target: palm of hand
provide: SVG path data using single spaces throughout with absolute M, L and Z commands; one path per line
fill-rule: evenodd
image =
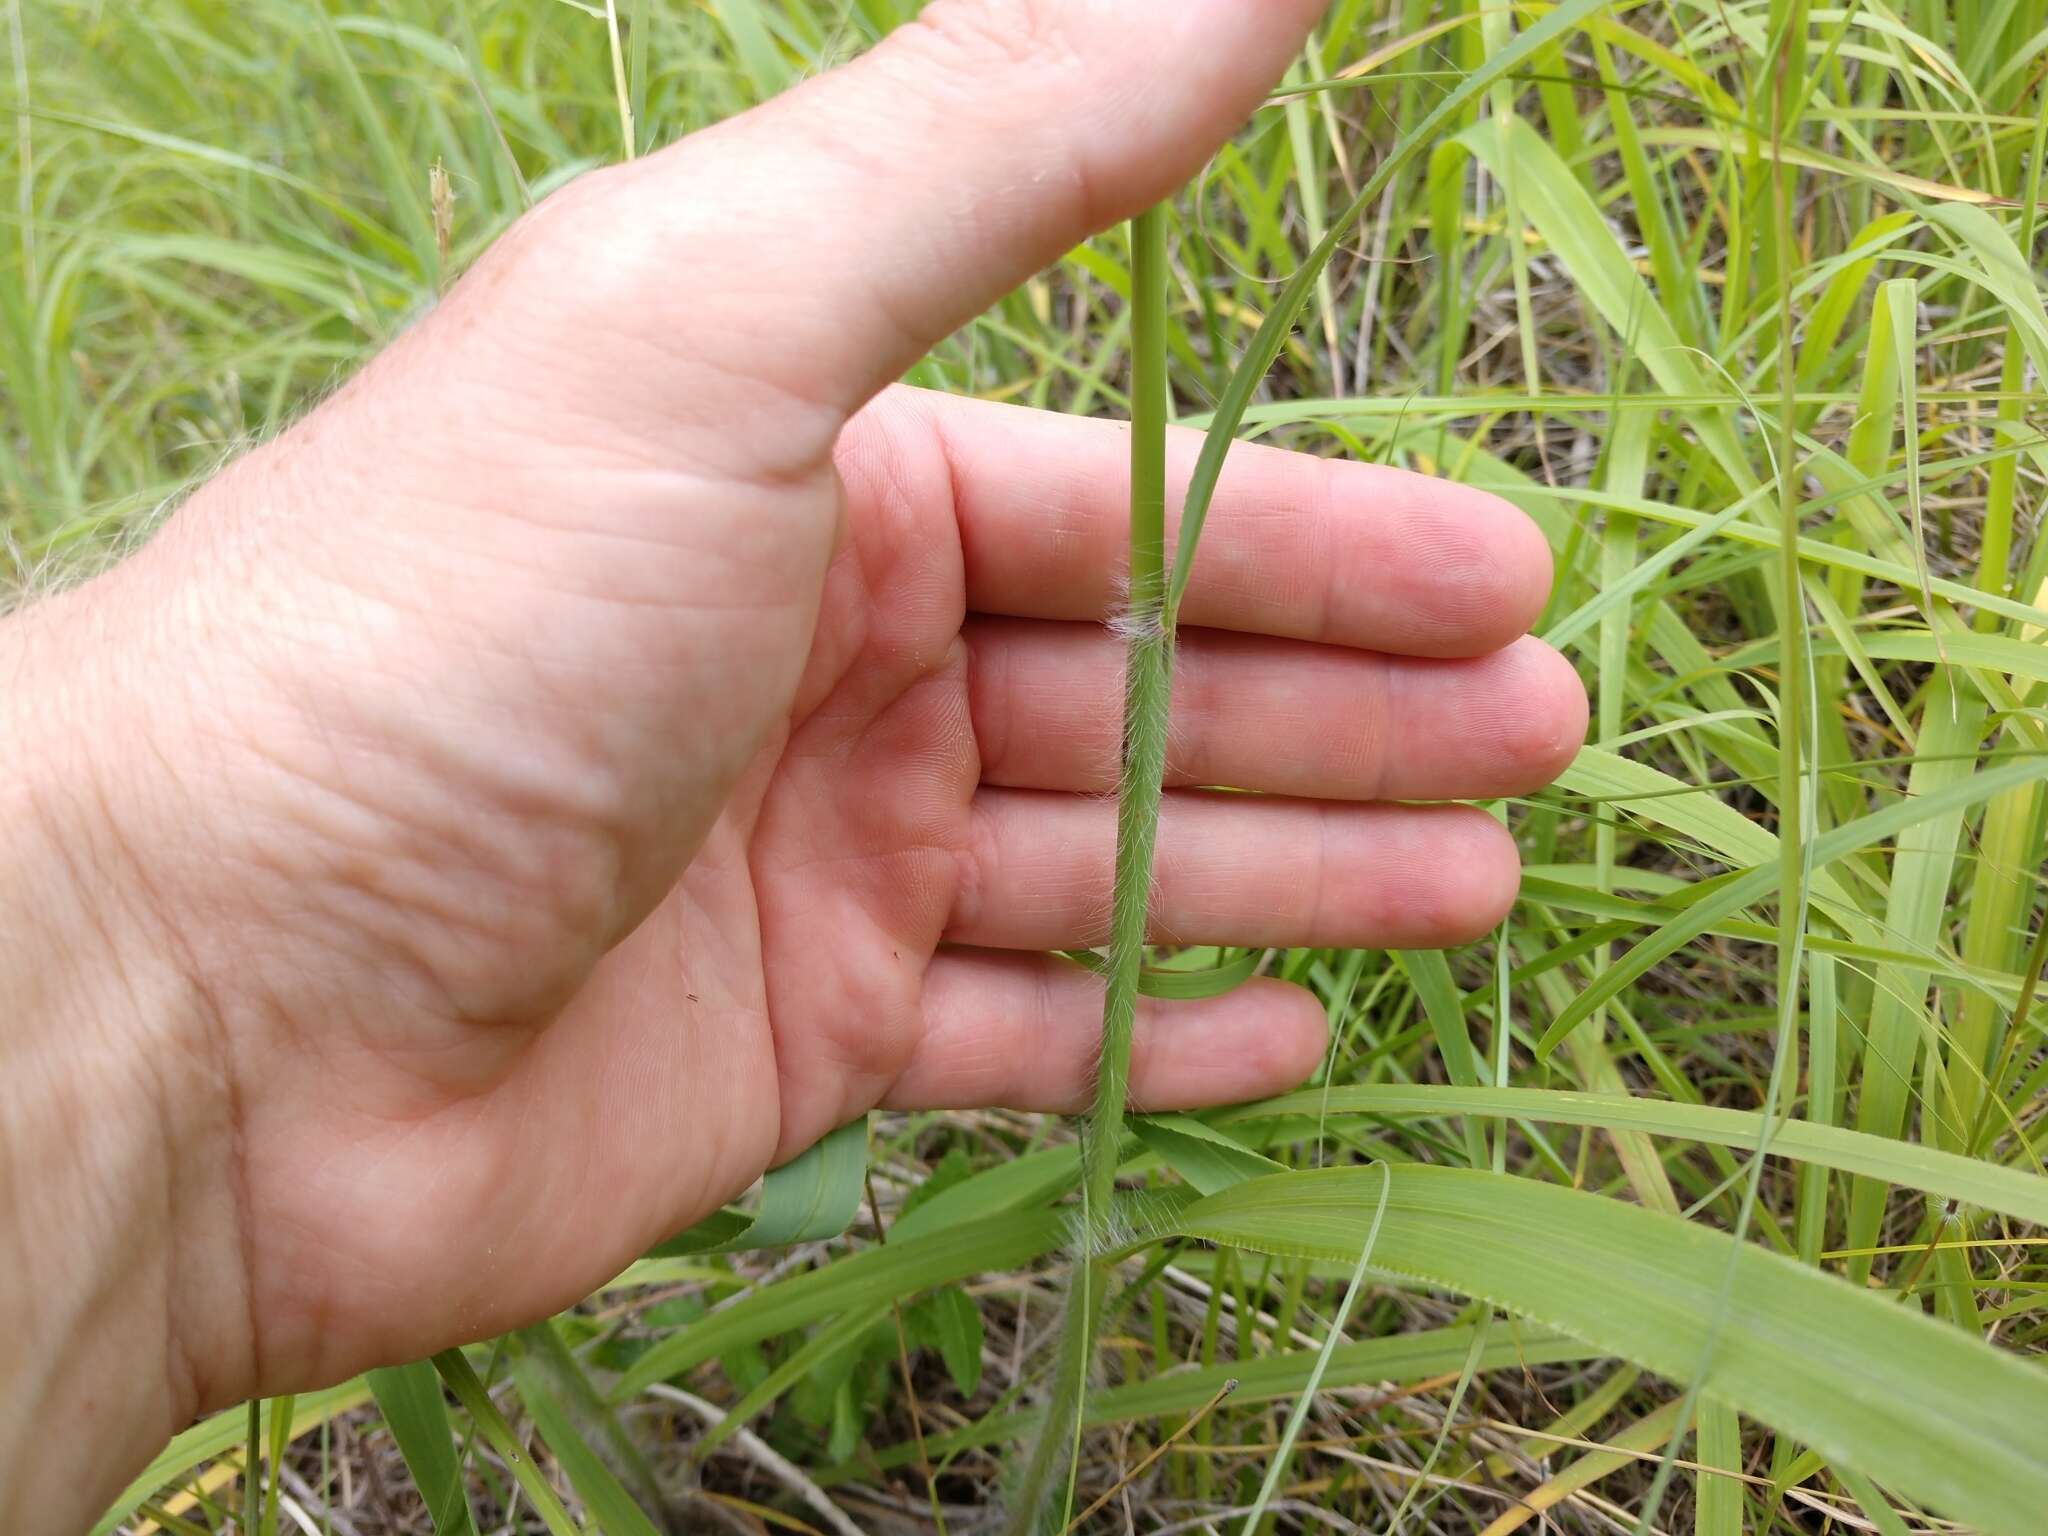
M 927 974 L 956 901 L 980 772 L 968 702 L 963 559 L 943 454 L 916 411 L 878 406 L 847 437 L 849 455 L 887 461 L 880 476 L 850 465 L 849 492 L 826 465 L 775 493 L 777 520 L 809 533 L 821 565 L 840 521 L 805 658 L 711 656 L 710 667 L 735 669 L 761 744 L 722 781 L 681 785 L 666 817 L 711 824 L 676 850 L 689 864 L 656 901 L 591 897 L 590 885 L 645 884 L 638 845 L 675 843 L 634 772 L 606 763 L 606 793 L 567 812 L 552 798 L 535 828 L 500 775 L 423 792 L 436 806 L 463 800 L 475 826 L 459 832 L 430 900 L 399 901 L 338 948 L 359 976 L 424 971 L 430 984 L 374 1010 L 344 1006 L 261 1061 L 236 1063 L 246 1107 L 238 1145 L 260 1375 L 311 1382 L 422 1353 L 451 1329 L 482 1335 L 571 1303 L 650 1245 L 742 1191 L 760 1172 L 884 1099 L 926 1039 Z M 456 745 L 439 739 L 445 721 L 391 750 L 410 759 L 588 761 L 592 717 L 619 706 L 600 695 L 502 723 L 504 740 Z M 248 791 L 290 797 L 341 772 L 323 748 L 318 765 Z M 557 854 L 535 860 L 478 855 L 476 847 L 540 834 L 556 840 Z M 502 666 L 487 645 L 425 660 L 434 669 Z M 378 823 L 407 821 L 411 791 L 367 808 Z M 796 678 L 792 697 L 773 697 L 776 676 Z M 507 691 L 547 696 L 522 677 Z M 721 639 L 744 647 L 743 623 Z
M 383 920 L 466 1004 L 347 1018 L 253 1069 L 243 1154 L 267 1371 L 306 1381 L 417 1353 L 452 1328 L 481 1335 L 566 1304 L 833 1127 L 874 1106 L 1075 1108 L 1085 1103 L 1100 998 L 1087 975 L 1045 950 L 1101 942 L 1112 837 L 1119 646 L 1100 622 L 1115 602 L 1120 429 L 897 392 L 846 431 L 832 472 L 797 480 L 785 519 L 829 542 L 843 482 L 844 516 L 801 662 L 751 654 L 744 675 L 794 678 L 783 697 L 757 697 L 760 745 L 723 784 L 694 787 L 713 813 L 681 877 L 626 913 L 560 899 L 561 862 L 465 857 L 459 888 Z M 1172 779 L 1280 792 L 1274 798 L 1170 793 L 1155 929 L 1190 942 L 1441 944 L 1483 931 L 1513 894 L 1513 846 L 1478 812 L 1357 801 L 1511 791 L 1546 780 L 1584 728 L 1571 671 L 1533 641 L 1467 660 L 1407 658 L 1352 647 L 1486 653 L 1509 638 L 1542 596 L 1540 549 L 1511 509 L 1419 478 L 1250 450 L 1232 463 L 1190 612 L 1214 626 L 1186 634 Z M 1321 1013 L 1305 994 L 1264 981 L 1212 1002 L 1149 1010 L 1136 1070 L 1139 1101 L 1198 1104 L 1282 1089 L 1306 1073 L 1322 1045 Z M 614 703 L 601 689 L 491 745 L 484 759 L 572 756 Z M 660 841 L 645 786 L 627 786 L 570 829 L 575 847 Z M 534 834 L 507 791 L 455 785 L 445 794 L 492 808 L 470 840 L 489 848 Z M 1320 560 L 1358 575 L 1363 596 L 1347 606 L 1316 580 Z M 440 671 L 496 664 L 464 654 L 436 661 Z M 1407 515 L 1387 522 L 1367 509 L 1392 497 Z M 1273 558 L 1275 520 L 1297 535 Z M 630 854 L 597 861 L 610 881 Z
M 195 1392 L 203 1403 L 324 1382 L 563 1307 L 826 1131 L 873 1106 L 1075 1108 L 1085 1101 L 1100 1005 L 1093 979 L 1047 950 L 1100 943 L 1107 917 L 1121 665 L 1109 618 L 1122 567 L 1125 446 L 1120 428 L 896 391 L 845 422 L 912 350 L 893 325 L 847 326 L 867 292 L 815 278 L 801 253 L 770 281 L 746 261 L 797 243 L 720 244 L 691 210 L 751 207 L 777 222 L 738 125 L 625 172 L 584 181 L 513 232 L 434 315 L 290 437 L 237 466 L 118 578 L 187 628 L 150 676 L 198 680 L 144 709 L 197 792 L 165 799 L 139 840 L 178 852 L 146 874 L 168 912 L 196 893 L 207 921 L 169 920 L 214 1023 L 188 1050 L 234 1086 L 210 1139 L 235 1211 L 192 1226 L 207 1281 L 237 1252 L 252 1354 Z M 1169 781 L 1265 793 L 1167 796 L 1153 929 L 1187 943 L 1440 946 L 1489 928 L 1515 894 L 1514 846 L 1481 812 L 1386 803 L 1520 793 L 1548 780 L 1584 732 L 1584 694 L 1562 658 L 1519 636 L 1544 602 L 1550 557 L 1527 519 L 1495 499 L 1414 476 L 1248 448 L 1231 456 L 1183 615 Z M 1218 1103 L 1291 1086 L 1321 1051 L 1322 1011 L 1304 992 L 1262 980 L 1219 1000 L 1143 1009 L 1131 1088 L 1141 1105 Z M 644 296 L 675 290 L 697 302 L 656 331 L 718 338 L 715 293 L 753 283 L 784 294 L 780 346 L 745 375 L 645 341 Z M 1086 210 L 1047 186 L 1046 231 L 992 261 L 965 244 L 924 253 L 978 266 L 958 288 L 905 301 L 927 338 L 1063 245 Z M 608 241 L 625 229 L 647 255 L 701 248 L 695 275 L 634 269 Z M 757 116 L 765 161 L 783 169 L 774 110 Z M 765 184 L 797 201 L 823 194 L 794 174 Z M 584 293 L 572 276 L 618 268 L 617 286 Z

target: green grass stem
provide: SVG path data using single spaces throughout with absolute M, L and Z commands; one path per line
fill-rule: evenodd
M 1068 1435 L 1079 1422 L 1110 1277 L 1101 1255 L 1113 1237 L 1112 1211 L 1145 946 L 1170 717 L 1172 637 L 1164 622 L 1166 441 L 1170 412 L 1167 344 L 1168 210 L 1157 206 L 1131 221 L 1131 406 L 1129 586 L 1125 609 L 1115 626 L 1126 642 L 1126 678 L 1110 942 L 1094 1100 L 1082 1130 L 1082 1212 L 1075 1248 L 1075 1283 L 1064 1313 L 1053 1388 L 1054 1406 L 1031 1451 L 1015 1499 L 1017 1530 L 1041 1520 L 1055 1467 L 1075 1465 Z M 1072 1476 L 1056 1529 L 1071 1520 Z
M 445 1385 L 507 1466 L 520 1489 L 531 1502 L 551 1536 L 583 1536 L 545 1475 L 541 1472 L 460 1349 L 451 1349 L 435 1355 L 432 1363 Z

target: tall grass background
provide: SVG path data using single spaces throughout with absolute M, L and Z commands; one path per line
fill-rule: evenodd
M 1454 953 L 1154 953 L 1146 985 L 1165 991 L 1255 967 L 1314 987 L 1333 1024 L 1328 1068 L 1304 1094 L 1222 1114 L 1133 1121 L 1120 1145 L 1123 1211 L 1068 1501 L 1051 1528 L 1768 1533 L 2048 1530 L 2048 1060 L 2040 1017 L 2048 671 L 2048 391 L 2041 253 L 2048 2 L 2024 0 L 1506 5 L 1337 0 L 1283 91 L 1162 217 L 1170 410 L 1307 451 L 1401 464 L 1488 486 L 1529 510 L 1551 539 L 1560 577 L 1540 630 L 1580 664 L 1596 703 L 1592 740 L 1556 789 L 1502 807 L 1530 866 L 1522 903 L 1492 942 Z M 401 329 L 523 208 L 581 170 L 715 122 L 862 48 L 916 10 L 909 0 L 247 0 L 1 0 L 0 528 L 17 590 L 88 568 L 236 448 L 278 428 Z M 437 1362 L 196 1425 L 107 1516 L 105 1531 L 972 1530 L 984 1527 L 1048 1397 L 1080 1163 L 1071 1127 L 1035 1116 L 885 1116 L 809 1171 L 846 1193 L 845 1232 L 771 1248 L 651 1257 L 563 1318 Z M 1072 413 L 1131 413 L 1131 244 L 1114 231 L 1033 280 L 918 366 L 918 383 Z M 1301 324 L 1262 329 L 1300 273 Z

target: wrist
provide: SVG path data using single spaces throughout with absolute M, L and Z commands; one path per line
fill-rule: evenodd
M 149 901 L 147 868 L 129 824 L 140 779 L 109 759 L 148 756 L 140 710 L 124 710 L 109 677 L 126 637 L 106 632 L 95 591 L 86 589 L 0 622 L 0 930 L 9 936 L 0 965 L 0 1212 L 22 1260 L 0 1270 L 0 1325 L 10 1336 L 7 1392 L 0 1394 L 0 1528 L 31 1532 L 82 1529 L 163 1442 L 202 1408 L 233 1399 L 253 1375 L 234 1186 L 234 1119 L 220 1042 L 203 999 Z

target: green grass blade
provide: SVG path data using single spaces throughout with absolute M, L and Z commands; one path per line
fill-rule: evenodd
M 727 33 L 736 56 L 752 88 L 755 100 L 764 101 L 786 88 L 792 79 L 790 68 L 768 27 L 761 0 L 711 0 L 709 8 Z
M 758 1212 L 741 1226 L 733 1213 L 724 1212 L 659 1247 L 661 1256 L 706 1255 L 790 1246 L 835 1237 L 844 1232 L 860 1210 L 867 1166 L 867 1121 L 864 1117 L 839 1128 L 788 1163 L 769 1172 L 763 1180 Z
M 1311 1121 L 1321 1114 L 1399 1117 L 1444 1115 L 1500 1116 L 1519 1121 L 1606 1126 L 1732 1147 L 1756 1146 L 1763 1125 L 1755 1111 L 1627 1096 L 1545 1089 L 1383 1084 L 1308 1090 L 1227 1110 L 1218 1118 L 1227 1125 L 1263 1120 Z M 2048 1178 L 1914 1142 L 1888 1139 L 1832 1125 L 1790 1120 L 1774 1129 L 1769 1146 L 1772 1154 L 1925 1192 L 2048 1226 Z
M 616 1403 L 742 1343 L 753 1342 L 862 1305 L 906 1297 L 928 1288 L 982 1273 L 1003 1271 L 1033 1261 L 1056 1247 L 1067 1235 L 1068 1217 L 1059 1211 L 1024 1211 L 979 1221 L 963 1222 L 906 1240 L 899 1231 L 887 1245 L 859 1252 L 756 1292 L 692 1326 L 664 1338 L 633 1362 L 607 1395 Z
M 1711 394 L 1708 375 L 1663 308 L 1644 284 L 1590 197 L 1556 154 L 1525 121 L 1512 118 L 1494 120 L 1461 136 L 1460 141 L 1498 174 L 1513 164 L 1523 211 L 1573 278 L 1590 306 L 1606 320 L 1637 361 L 1669 394 Z M 1744 491 L 1756 483 L 1749 461 L 1725 416 L 1703 412 L 1689 422 L 1730 482 Z
M 547 1479 L 543 1476 L 460 1350 L 451 1349 L 434 1356 L 433 1367 L 492 1447 L 505 1462 L 526 1498 L 531 1502 L 551 1536 L 582 1536 Z
M 1479 1058 L 1466 1023 L 1464 1005 L 1442 951 L 1407 951 L 1395 953 L 1393 959 L 1408 978 L 1423 1007 L 1445 1069 L 1452 1082 L 1461 1086 L 1477 1086 L 1482 1080 Z
M 857 1346 L 869 1332 L 890 1318 L 892 1304 L 855 1308 L 822 1327 L 775 1365 L 771 1371 L 728 1410 L 719 1424 L 708 1428 L 693 1446 L 693 1455 L 700 1459 L 709 1455 L 802 1380 L 825 1369 L 831 1361 Z
M 1089 1428 L 1177 1416 L 1201 1407 L 1230 1380 L 1239 1383 L 1230 1396 L 1234 1404 L 1257 1404 L 1300 1396 L 1322 1354 L 1320 1346 L 1175 1371 L 1092 1393 L 1083 1417 Z M 1461 1325 L 1441 1329 L 1340 1342 L 1320 1380 L 1323 1391 L 1418 1381 L 1458 1371 L 1472 1354 L 1477 1328 Z M 1492 1327 L 1477 1360 L 1480 1371 L 1511 1370 L 1585 1360 L 1592 1354 L 1586 1345 L 1557 1331 L 1510 1321 Z M 936 1458 L 1012 1440 L 1035 1420 L 1032 1414 L 996 1414 L 949 1433 L 927 1438 L 927 1453 Z M 917 1447 L 907 1444 L 878 1452 L 874 1465 L 886 1470 L 914 1464 Z M 830 1482 L 867 1473 L 868 1462 L 838 1474 L 828 1471 L 820 1481 Z
M 1405 1165 L 1393 1169 L 1394 1190 L 1373 1256 L 1375 1271 L 1461 1292 L 1550 1324 L 1678 1381 L 1689 1378 L 1703 1355 L 1731 1248 L 1739 1248 L 1708 1392 L 1812 1446 L 1832 1463 L 1882 1474 L 1887 1485 L 1997 1536 L 2028 1536 L 2048 1502 L 2048 1375 L 1941 1322 L 1697 1224 L 1577 1191 L 1471 1170 Z M 1250 1249 L 1342 1261 L 1354 1256 L 1366 1233 L 1377 1174 L 1345 1169 L 1285 1174 L 1236 1186 L 1187 1208 L 1178 1224 L 1188 1235 Z
M 210 1416 L 180 1433 L 127 1487 L 93 1527 L 91 1536 L 113 1536 L 147 1500 L 207 1462 L 230 1453 L 243 1444 L 246 1436 L 246 1411 L 239 1407 Z M 323 1419 L 355 1409 L 373 1398 L 366 1380 L 358 1378 L 322 1391 L 298 1395 L 294 1402 L 292 1429 L 294 1436 L 308 1432 Z
M 1865 1028 L 1857 1129 L 1882 1137 L 1900 1136 L 1915 1086 L 1915 1065 L 1924 1050 L 1939 1067 L 1939 1029 L 1928 1011 L 1929 970 L 1884 966 L 1877 970 L 1873 1003 Z M 1886 931 L 1911 946 L 1930 947 L 1945 936 L 1948 923 L 1948 893 L 1963 835 L 1963 806 L 1957 805 L 1902 834 L 1894 853 L 1885 919 Z M 1952 679 L 1944 674 L 1930 692 L 1921 738 L 1921 753 L 1908 778 L 1907 795 L 1921 802 L 1947 789 L 1969 786 L 1984 715 L 1983 704 L 1973 698 L 1958 698 Z M 1887 1190 L 1874 1180 L 1858 1179 L 1851 1183 L 1847 1245 L 1856 1249 L 1874 1244 Z M 1923 1106 L 1925 1118 L 1938 1123 L 1954 1102 L 1942 1094 Z M 1851 1277 L 1860 1279 L 1869 1273 L 1869 1259 L 1852 1260 Z M 1939 1126 L 1930 1123 L 1922 1133 L 1928 1140 L 1940 1139 Z M 1958 1143 L 1968 1131 L 1958 1123 L 1947 1134 Z
M 426 1508 L 436 1536 L 476 1536 L 464 1478 L 442 1392 L 441 1381 L 431 1363 L 419 1362 L 407 1366 L 371 1371 L 365 1378 Z
M 1301 1393 L 1287 1421 L 1252 1506 L 1240 1528 L 1244 1536 L 1253 1536 L 1291 1461 L 1296 1442 L 1349 1321 L 1383 1221 L 1391 1185 L 1391 1173 L 1386 1164 L 1380 1164 L 1382 1179 L 1374 1216 L 1336 1312 Z M 1474 1353 L 1482 1346 L 1485 1330 L 1475 1332 Z M 1468 1372 L 1475 1361 L 1468 1355 Z
M 1658 962 L 1710 928 L 1714 922 L 1766 897 L 1774 889 L 1780 873 L 1774 863 L 1753 867 L 1715 887 L 1624 955 L 1557 1015 L 1537 1044 L 1539 1053 L 1546 1055 L 1597 1008 Z M 1919 799 L 1899 802 L 1856 822 L 1830 830 L 1811 843 L 1816 871 L 1840 858 L 2010 788 L 2048 778 L 2048 763 L 2018 762 L 1983 771 L 1962 782 Z
M 1129 1125 L 1138 1140 L 1198 1191 L 1207 1194 L 1249 1179 L 1284 1170 L 1283 1166 L 1239 1143 L 1225 1133 L 1187 1115 L 1169 1114 L 1134 1118 Z
M 1317 281 L 1344 239 L 1395 174 L 1416 154 L 1433 145 L 1461 110 L 1493 84 L 1607 4 L 1611 0 L 1564 0 L 1474 71 L 1466 75 L 1386 155 L 1275 300 L 1217 404 L 1186 495 L 1179 527 L 1178 546 L 1165 598 L 1166 626 L 1172 630 L 1192 570 L 1195 551 L 1229 449 L 1253 397 L 1286 343 Z
M 1079 1171 L 1078 1147 L 1067 1145 L 1041 1149 L 989 1167 L 956 1185 L 938 1192 L 897 1217 L 888 1230 L 891 1244 L 941 1233 L 960 1222 L 986 1220 L 1020 1208 L 1045 1205 L 1075 1186 Z
M 595 1529 L 607 1536 L 660 1536 L 660 1531 L 624 1488 L 600 1456 L 581 1436 L 566 1407 L 553 1393 L 543 1375 L 530 1360 L 514 1358 L 513 1371 L 520 1395 L 543 1439 L 593 1520 Z
M 601 1397 L 563 1338 L 556 1322 L 540 1322 L 512 1335 L 512 1365 L 515 1383 L 545 1440 L 561 1461 L 574 1487 L 608 1532 L 631 1536 L 637 1519 L 644 1524 L 643 1511 L 664 1512 L 666 1504 L 660 1482 L 642 1450 L 618 1415 Z
M 392 131 L 385 112 L 364 81 L 346 41 L 323 5 L 311 9 L 366 141 L 374 152 L 391 216 L 404 236 L 412 257 L 411 279 L 420 284 L 430 284 L 436 270 L 436 240 L 427 205 L 426 166 L 410 166 Z

